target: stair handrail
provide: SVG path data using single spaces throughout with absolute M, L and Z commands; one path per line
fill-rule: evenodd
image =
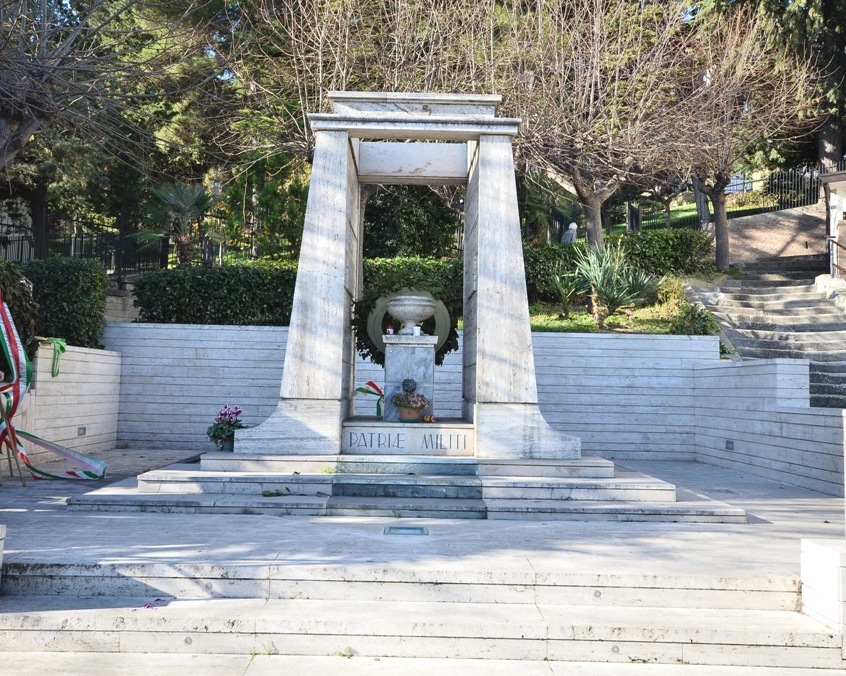
M 830 251 L 830 255 L 831 267 L 833 268 L 843 275 L 846 275 L 846 267 L 841 266 L 834 262 L 835 258 L 834 251 Z M 828 236 L 827 238 L 830 244 L 832 244 L 841 249 L 846 251 L 846 246 L 837 240 L 836 236 Z

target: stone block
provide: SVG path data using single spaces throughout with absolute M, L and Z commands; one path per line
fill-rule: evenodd
M 476 457 L 485 458 L 572 459 L 581 457 L 581 439 L 552 429 L 541 414 L 537 404 L 475 404 L 473 418 L 476 424 Z
M 472 425 L 463 423 L 390 423 L 377 420 L 367 421 L 346 421 L 343 425 L 341 453 L 389 455 L 394 454 L 435 455 L 449 455 L 472 456 L 475 451 L 475 433 Z
M 842 634 L 846 623 L 846 542 L 842 540 L 820 540 L 802 539 L 801 546 L 802 604 L 804 613 L 834 628 Z
M 434 336 L 421 336 L 394 335 L 384 336 L 385 346 L 385 396 L 383 418 L 386 422 L 399 422 L 399 411 L 391 402 L 392 395 L 403 392 L 402 381 L 411 378 L 417 383 L 416 392 L 423 394 L 431 404 L 423 410 L 423 415 L 432 415 L 434 410 L 434 364 L 435 348 L 438 338 Z

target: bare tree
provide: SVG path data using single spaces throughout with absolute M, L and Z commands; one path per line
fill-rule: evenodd
M 304 113 L 325 109 L 327 90 L 353 90 L 495 92 L 503 95 L 502 113 L 523 118 L 522 132 L 516 144 L 517 158 L 526 174 L 539 167 L 578 195 L 588 216 L 588 235 L 593 246 L 602 247 L 601 208 L 622 183 L 667 161 L 679 128 L 672 111 L 677 102 L 674 78 L 688 57 L 684 44 L 689 30 L 684 21 L 684 5 L 676 2 L 643 4 L 632 0 L 596 0 L 564 2 L 553 0 L 507 3 L 436 0 L 294 0 L 283 7 L 266 0 L 252 16 L 250 56 L 239 61 L 239 75 L 253 80 L 255 95 L 287 111 L 293 94 L 299 103 L 287 131 L 306 148 L 311 145 Z
M 634 182 L 641 174 L 659 171 L 674 160 L 679 139 L 677 79 L 687 70 L 689 30 L 684 21 L 683 5 L 674 2 L 645 4 L 626 0 L 589 0 L 582 2 L 563 3 L 552 0 L 538 0 L 531 5 L 535 21 L 513 21 L 516 31 L 513 53 L 522 55 L 509 73 L 502 73 L 510 109 L 524 120 L 519 145 L 520 155 L 546 166 L 551 174 L 570 183 L 586 211 L 589 243 L 597 249 L 603 246 L 601 214 L 603 204 L 626 182 Z
M 165 83 L 146 91 L 136 85 L 163 74 L 163 56 L 169 63 L 180 62 L 179 50 L 186 49 L 186 43 L 175 38 L 185 31 L 175 24 L 193 10 L 193 2 L 170 3 L 153 0 L 90 0 L 85 3 L 71 3 L 60 0 L 0 0 L 0 169 L 8 166 L 34 134 L 60 115 L 70 118 L 69 124 L 91 130 L 93 137 L 101 136 L 105 131 L 95 110 L 133 98 L 147 98 L 168 94 Z M 126 86 L 130 79 L 135 87 Z
M 814 131 L 814 122 L 811 118 L 817 103 L 815 96 L 820 77 L 811 60 L 789 50 L 778 40 L 770 23 L 756 14 L 754 8 L 742 7 L 726 14 L 712 15 L 696 25 L 694 50 L 699 74 L 695 94 L 689 98 L 689 108 L 685 116 L 685 132 L 695 143 L 691 148 L 692 178 L 697 188 L 710 197 L 714 210 L 717 269 L 724 272 L 729 270 L 729 239 L 725 192 L 732 175 L 744 158 L 773 141 L 785 142 Z

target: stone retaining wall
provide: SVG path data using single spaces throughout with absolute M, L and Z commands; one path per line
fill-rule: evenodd
M 807 362 L 792 360 L 766 360 L 736 364 L 719 360 L 717 337 L 533 333 L 540 409 L 553 427 L 582 438 L 583 450 L 609 458 L 684 459 L 729 464 L 835 495 L 843 495 L 843 411 L 808 408 Z M 280 327 L 239 327 L 136 324 L 108 324 L 103 340 L 106 347 L 123 355 L 118 441 L 134 447 L 167 448 L 198 452 L 213 450 L 204 433 L 218 409 L 225 404 L 242 405 L 246 424 L 256 425 L 271 414 L 278 398 L 287 329 Z M 442 419 L 461 415 L 461 352 L 449 354 L 443 366 L 435 368 L 435 411 Z M 356 383 L 383 382 L 382 368 L 357 360 Z M 355 398 L 357 413 L 372 414 L 376 403 L 372 397 Z M 734 451 L 726 450 L 726 440 L 734 442 Z

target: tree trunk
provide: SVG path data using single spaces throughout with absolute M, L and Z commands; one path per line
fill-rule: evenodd
M 726 206 L 726 197 L 724 189 L 712 191 L 710 195 L 714 208 L 716 263 L 717 270 L 724 273 L 729 271 L 729 237 L 728 222 Z
M 641 212 L 640 205 L 632 202 L 626 202 L 627 232 L 632 233 L 636 233 L 641 231 Z
M 711 220 L 711 215 L 708 203 L 708 196 L 701 190 L 696 181 L 694 181 L 694 193 L 696 204 L 699 224 L 701 229 L 705 229 Z
M 597 197 L 592 196 L 583 203 L 586 219 L 587 233 L 586 233 L 588 244 L 591 248 L 598 250 L 604 249 L 604 238 L 602 230 L 602 218 L 601 214 L 603 201 Z
M 47 186 L 45 178 L 39 177 L 34 187 L 29 194 L 29 201 L 32 226 L 33 254 L 35 259 L 46 259 L 49 255 L 49 214 L 47 198 Z
M 843 157 L 842 136 L 842 128 L 840 116 L 834 113 L 830 113 L 823 122 L 819 131 L 818 144 L 818 156 L 824 172 L 836 171 Z
M 662 201 L 665 218 L 665 228 L 668 230 L 672 229 L 672 219 L 671 206 L 672 198 L 668 198 Z

